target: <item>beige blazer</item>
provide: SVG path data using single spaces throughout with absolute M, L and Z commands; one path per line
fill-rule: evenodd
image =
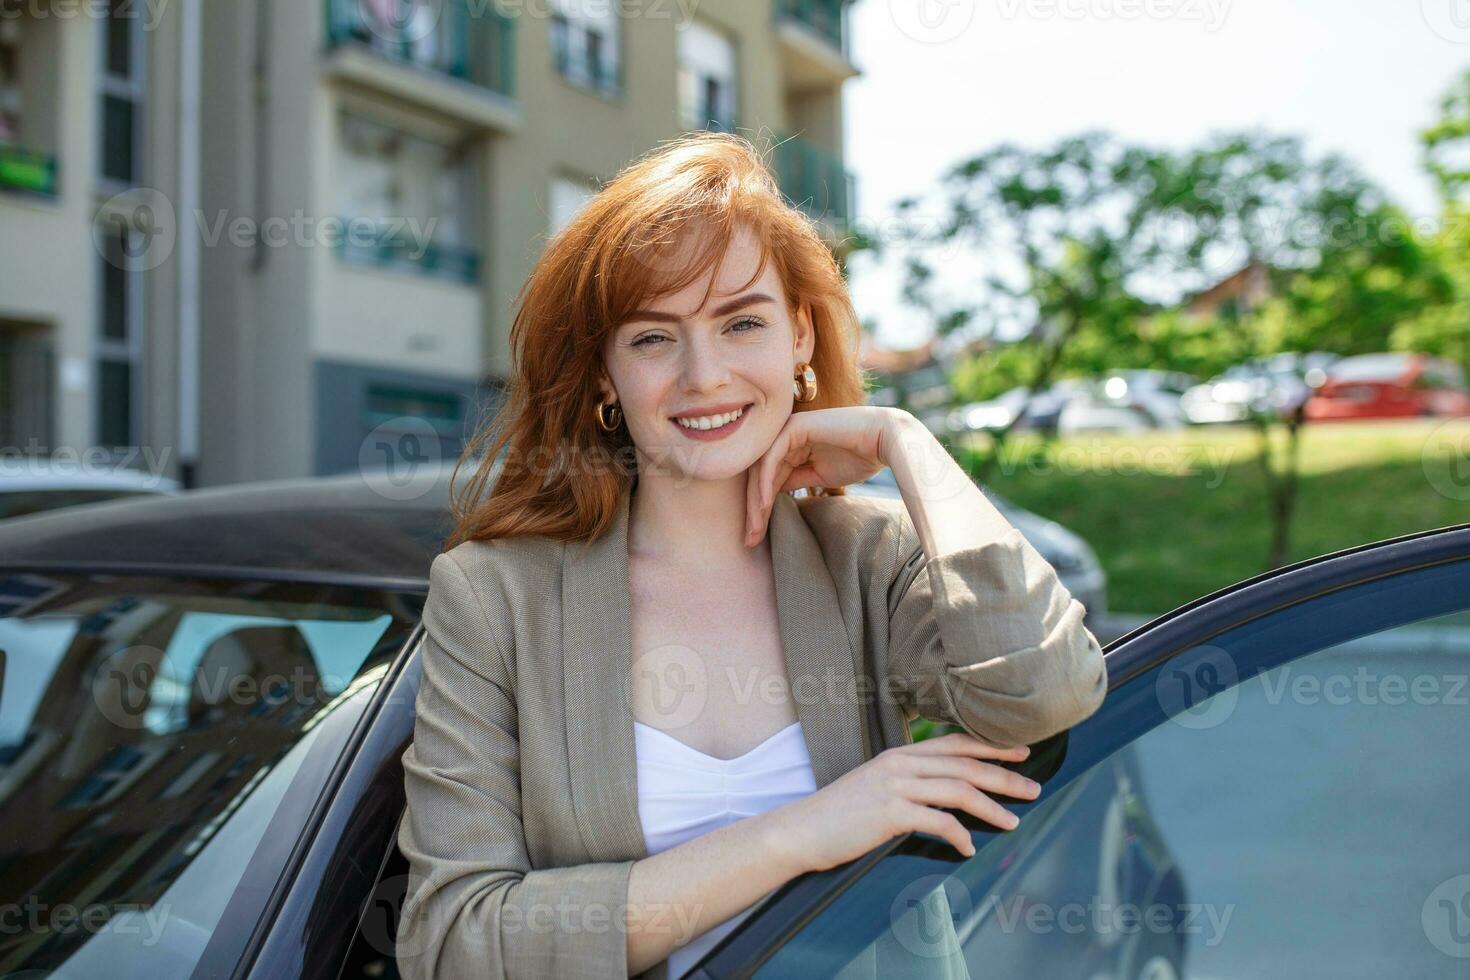
M 631 663 L 627 542 L 629 491 L 624 492 L 613 529 L 591 544 L 529 536 L 460 544 L 432 562 L 414 740 L 403 756 L 407 805 L 397 840 L 411 867 L 395 952 L 404 978 L 626 977 L 627 884 L 632 863 L 647 856 L 638 812 L 632 707 L 626 683 Z M 819 788 L 908 737 L 914 715 L 957 724 L 993 744 L 1033 744 L 1080 721 L 1098 709 L 1107 685 L 1100 644 L 1083 624 L 1084 608 L 1015 528 L 991 543 L 927 560 L 902 500 L 851 496 L 798 498 L 780 494 L 768 523 L 779 618 L 789 680 Z M 663 962 L 642 976 L 667 980 Z

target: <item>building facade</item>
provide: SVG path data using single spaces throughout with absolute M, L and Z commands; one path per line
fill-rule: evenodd
M 112 0 L 112 16 L 63 18 L 39 8 L 0 21 L 11 55 L 0 54 L 0 82 L 20 111 L 0 140 L 0 414 L 5 444 L 148 449 L 191 486 L 321 474 L 457 454 L 510 371 L 509 332 L 518 291 L 549 236 L 628 161 L 682 130 L 720 127 L 770 141 L 783 191 L 817 218 L 839 255 L 853 215 L 853 185 L 842 158 L 842 85 L 851 76 L 844 0 L 642 0 L 181 0 L 152 9 L 140 0 Z

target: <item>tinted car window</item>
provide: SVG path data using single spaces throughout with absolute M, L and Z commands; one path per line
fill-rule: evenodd
M 1014 833 L 976 829 L 977 856 L 967 861 L 926 835 L 913 836 L 817 913 L 757 971 L 756 976 L 925 977 L 1454 976 L 1470 952 L 1470 762 L 1463 723 L 1470 696 L 1470 562 L 1460 561 L 1378 579 L 1313 598 L 1230 629 L 1121 684 L 1096 715 L 1066 735 L 1067 758 L 1037 803 L 1012 806 L 1024 819 Z
M 180 976 L 203 949 L 260 835 L 325 718 L 339 711 L 358 711 L 417 616 L 416 600 L 374 590 L 298 584 L 110 576 L 0 573 L 0 650 L 4 651 L 4 683 L 0 693 L 0 902 L 27 915 L 20 928 L 0 931 L 0 965 L 60 971 L 105 962 L 109 976 Z

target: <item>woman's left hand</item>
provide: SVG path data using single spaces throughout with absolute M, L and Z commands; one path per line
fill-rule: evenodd
M 810 486 L 837 487 L 865 480 L 891 464 L 884 454 L 901 441 L 896 437 L 902 426 L 918 421 L 903 409 L 874 406 L 852 406 L 794 412 L 765 454 L 749 468 L 747 478 L 747 547 L 757 545 L 764 536 L 776 494 Z

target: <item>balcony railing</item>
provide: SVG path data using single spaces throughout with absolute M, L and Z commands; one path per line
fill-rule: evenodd
M 429 0 L 399 6 L 412 12 L 400 20 L 381 13 L 384 5 L 367 0 L 326 0 L 327 42 L 330 47 L 357 43 L 393 60 L 475 84 L 508 97 L 515 96 L 514 20 L 498 12 L 494 4 L 473 0 Z
M 0 189 L 26 192 L 53 198 L 57 192 L 57 163 L 54 156 L 27 150 L 12 145 L 0 144 Z
M 449 243 L 417 242 L 386 224 L 366 236 L 356 233 L 346 234 L 335 243 L 342 259 L 353 263 L 389 267 L 464 283 L 474 283 L 479 279 L 480 255 L 474 248 Z M 342 218 L 343 227 L 350 229 L 361 227 L 361 219 Z
M 816 145 L 798 137 L 785 137 L 777 144 L 775 150 L 776 175 L 782 190 L 791 201 L 813 217 L 839 228 L 849 225 L 854 217 L 855 189 L 854 179 L 838 157 Z
M 845 0 L 776 0 L 775 11 L 777 18 L 797 22 L 825 39 L 846 57 L 848 53 L 844 17 Z

